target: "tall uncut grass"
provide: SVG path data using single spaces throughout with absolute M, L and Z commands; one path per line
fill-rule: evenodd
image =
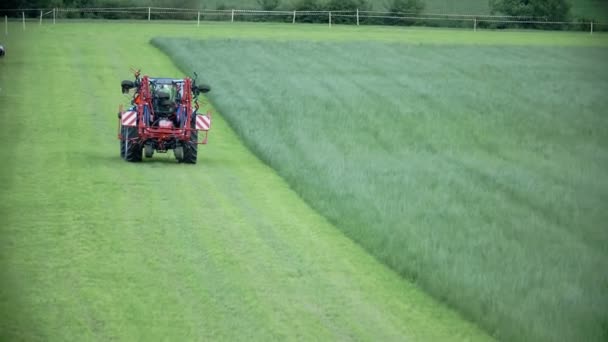
M 597 48 L 418 45 L 375 43 L 332 43 L 220 40 L 156 39 L 152 42 L 173 57 L 185 72 L 198 71 L 213 85 L 212 101 L 255 153 L 279 172 L 307 202 L 375 256 L 487 329 L 492 334 L 503 340 L 596 341 L 608 339 L 608 177 L 608 97 L 608 48 Z

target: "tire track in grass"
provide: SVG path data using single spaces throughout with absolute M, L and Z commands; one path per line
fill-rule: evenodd
M 164 262 L 173 265 L 182 265 L 187 260 L 199 260 L 212 267 L 212 259 L 205 257 L 201 258 L 197 252 L 192 255 L 185 254 L 183 250 L 170 248 L 169 246 L 178 246 L 183 242 L 178 232 L 186 236 L 192 232 L 184 227 L 189 227 L 193 223 L 183 219 L 192 213 L 182 208 L 178 210 L 166 210 L 175 204 L 171 200 L 175 193 L 176 189 L 164 186 L 172 177 L 168 179 L 146 182 L 140 192 L 145 194 L 137 199 L 134 203 L 141 203 L 138 210 L 141 214 L 137 221 L 146 222 L 146 217 L 154 216 L 160 213 L 163 217 L 161 222 L 164 227 L 156 227 L 152 232 L 146 224 L 140 224 L 141 229 L 134 231 L 134 236 L 146 237 L 142 242 L 150 245 L 163 246 L 159 249 L 154 249 L 140 262 L 156 273 L 165 275 L 159 278 L 163 280 L 162 287 L 170 290 L 171 302 L 176 302 L 185 310 L 180 313 L 168 318 L 168 322 L 171 326 L 170 330 L 182 330 L 188 338 L 197 339 L 222 337 L 213 335 L 219 329 L 196 329 L 198 322 L 192 321 L 191 317 L 196 317 L 196 313 L 203 309 L 213 316 L 216 311 L 212 307 L 212 291 L 195 292 L 195 288 L 205 289 L 196 284 L 205 284 L 192 275 L 199 275 L 187 267 L 167 268 Z M 157 155 L 153 163 L 147 164 L 156 169 L 176 164 L 165 156 L 161 158 Z M 112 85 L 129 74 L 124 66 L 119 64 L 114 67 L 115 79 L 110 80 Z M 138 165 L 133 165 L 133 179 L 138 179 L 138 173 L 142 171 Z M 128 60 L 129 51 L 121 50 L 122 54 L 120 58 L 111 60 Z M 183 183 L 187 182 L 183 174 L 178 174 L 177 183 Z M 187 247 L 194 247 L 197 240 L 192 238 L 185 240 L 192 242 Z M 118 161 L 117 148 L 110 150 Z M 164 318 L 160 310 L 156 315 L 156 320 Z M 133 208 L 125 210 L 125 215 L 132 215 Z M 127 209 L 130 203 L 123 203 Z M 130 183 L 125 183 L 124 187 L 129 187 Z M 111 59 L 107 58 L 99 62 L 104 62 Z M 196 301 L 187 300 L 196 297 Z M 115 97 L 112 95 L 108 94 L 108 98 Z M 165 172 L 161 168 L 158 172 Z M 152 192 L 148 189 L 157 189 Z
M 86 150 L 86 146 L 99 146 L 101 141 L 107 134 L 99 134 L 105 131 L 102 118 L 104 115 L 98 92 L 94 84 L 103 80 L 101 75 L 95 75 L 87 72 L 92 66 L 99 65 L 106 60 L 107 52 L 102 53 L 88 46 L 80 46 L 72 45 L 68 47 L 68 54 L 72 57 L 70 66 L 75 72 L 71 74 L 76 77 L 68 82 L 75 86 L 76 96 L 85 100 L 77 110 L 78 123 L 77 132 L 83 132 L 82 136 L 78 133 L 78 139 L 85 143 L 77 150 Z M 116 334 L 108 331 L 107 325 L 113 318 L 99 314 L 96 303 L 92 305 L 85 305 L 87 323 L 92 335 L 105 340 L 118 338 Z M 93 288 L 97 287 L 98 276 L 83 267 L 73 268 L 77 274 L 72 275 L 71 280 L 75 285 L 79 298 L 89 298 L 95 295 Z M 79 213 L 79 221 L 95 229 L 91 229 L 86 233 L 91 240 L 96 241 L 95 247 L 115 245 L 111 240 L 107 240 L 108 232 L 93 221 L 86 211 Z M 82 168 L 75 169 L 75 176 L 70 177 L 70 179 L 87 177 L 87 175 L 95 175 L 100 167 L 95 159 L 85 153 L 74 153 L 70 165 L 82 162 Z M 114 187 L 117 192 L 121 190 L 119 186 L 112 184 L 112 180 L 101 177 L 82 184 L 84 190 L 94 195 L 96 186 Z M 104 197 L 96 200 L 101 208 L 107 208 L 112 206 L 112 198 Z M 71 248 L 78 248 L 77 243 Z M 112 249 L 107 251 L 112 254 Z
M 218 275 L 218 284 L 214 285 L 216 282 L 210 282 L 202 276 L 196 277 L 199 283 L 206 285 L 209 296 L 207 302 L 203 304 L 206 308 L 196 304 L 191 304 L 193 310 L 202 310 L 200 309 L 210 310 L 209 315 L 217 316 L 219 320 L 222 316 L 224 320 L 229 320 L 231 315 L 244 316 L 244 312 L 224 312 L 217 309 L 222 307 L 221 294 L 222 286 L 231 286 L 230 283 L 222 282 L 220 277 L 221 273 L 217 270 L 223 262 L 233 262 L 226 259 L 221 250 L 213 249 L 211 242 L 207 242 L 207 250 L 199 253 L 195 256 L 187 259 L 192 260 L 197 260 L 206 265 L 205 272 L 209 279 L 214 279 Z M 210 238 L 198 238 L 191 229 L 187 229 L 192 225 L 196 226 L 204 223 L 210 217 L 202 217 L 199 222 L 192 221 L 182 225 L 178 225 L 173 228 L 178 232 L 186 236 L 190 236 L 191 246 L 195 247 L 197 242 L 203 245 Z M 194 215 L 196 210 L 205 210 L 206 213 L 224 213 L 224 206 L 215 205 L 207 207 L 195 207 L 189 206 L 181 208 L 176 216 L 190 216 Z M 197 183 L 205 191 L 201 195 L 207 198 L 224 203 L 215 191 L 209 192 L 210 187 L 207 181 L 206 183 L 207 178 L 197 179 Z M 207 338 L 220 337 L 226 338 L 230 335 L 214 335 L 223 330 L 218 327 L 210 329 L 210 334 L 206 334 Z M 183 189 L 190 194 L 191 183 L 180 177 L 180 183 L 187 182 L 189 186 L 180 188 L 180 192 L 183 192 Z M 169 166 L 170 164 L 153 162 L 146 164 L 152 166 Z M 174 234 L 170 236 L 175 243 L 179 242 L 178 234 Z M 190 289 L 184 289 L 185 292 L 196 296 L 192 288 L 192 284 Z M 206 148 L 202 148 L 200 158 L 204 160 Z M 220 231 L 212 230 L 210 237 L 221 232 Z M 159 187 L 166 191 L 172 191 L 164 186 Z M 174 285 L 183 288 L 177 280 Z M 230 310 L 238 309 L 238 307 L 229 307 Z M 209 309 L 210 305 L 216 309 Z M 238 288 L 232 288 L 237 292 Z M 215 300 L 214 297 L 221 297 Z M 174 71 L 174 75 L 179 74 Z M 181 165 L 179 167 L 189 167 Z M 161 207 L 157 210 L 163 210 Z M 217 257 L 221 259 L 216 261 Z M 195 275 L 198 273 L 192 273 Z
M 228 262 L 234 265 L 234 260 L 230 258 L 226 260 L 226 256 L 222 255 L 222 251 L 217 251 L 212 253 L 208 253 L 199 259 L 206 264 L 211 263 L 212 269 L 215 269 L 213 260 L 218 257 L 220 258 L 219 263 L 223 263 Z M 234 312 L 219 312 L 224 319 L 228 319 L 236 314 L 244 317 L 244 311 L 240 311 L 239 306 L 229 306 L 229 310 L 237 310 Z M 233 287 L 233 290 L 237 290 L 231 284 L 230 282 L 222 282 L 222 283 L 212 287 L 213 288 L 209 292 L 214 292 L 221 297 L 221 286 Z M 222 217 L 229 217 L 229 215 L 227 216 L 223 209 L 226 206 L 222 206 L 218 207 L 216 206 L 211 208 L 207 208 L 206 212 L 210 213 L 214 213 L 216 215 L 219 213 L 224 213 Z M 216 194 L 211 198 L 217 201 L 220 199 L 215 191 L 211 193 L 207 191 L 205 191 L 205 196 L 209 196 L 211 194 Z M 176 227 L 177 230 L 186 234 L 192 235 L 191 231 L 187 229 L 183 229 L 180 227 Z M 205 186 L 204 187 L 205 183 L 200 183 L 205 190 L 211 189 L 209 186 Z M 220 308 L 222 304 L 221 300 L 214 300 Z M 214 231 L 213 234 L 221 233 L 221 231 Z M 207 274 L 212 275 L 218 271 L 213 271 L 213 272 Z M 222 331 L 216 328 L 211 331 Z M 196 241 L 198 240 L 193 238 L 189 241 Z M 204 239 L 197 239 L 203 243 Z M 220 245 L 221 245 L 220 241 L 214 240 Z M 184 189 L 188 191 L 188 190 L 192 188 L 190 187 Z M 195 214 L 193 212 L 189 212 L 189 215 Z M 203 284 L 205 279 L 200 279 Z M 204 218 L 202 218 L 200 222 L 204 222 Z M 205 157 L 202 153 L 200 157 Z M 202 148 L 202 152 L 206 151 Z M 179 286 L 179 282 L 175 285 Z M 224 303 L 224 307 L 228 304 Z M 211 249 L 212 246 L 207 246 Z M 215 127 L 218 124 L 214 124 Z M 168 188 L 163 190 L 169 190 Z M 226 201 L 220 201 L 223 203 Z M 221 336 L 215 336 L 220 338 Z M 161 188 L 165 188 L 164 186 Z
M 23 211 L 22 206 L 29 205 L 18 196 L 12 195 L 17 188 L 14 184 L 21 180 L 23 169 L 14 163 L 14 156 L 23 150 L 24 141 L 28 141 L 22 120 L 8 120 L 7 115 L 22 116 L 28 113 L 24 99 L 35 95 L 30 93 L 31 89 L 26 86 L 35 78 L 24 74 L 21 60 L 17 56 L 26 49 L 26 43 L 18 39 L 18 32 L 14 39 L 2 41 L 11 53 L 0 60 L 0 103 L 3 109 L 0 113 L 4 119 L 0 129 L 0 140 L 6 148 L 0 149 L 0 159 L 3 163 L 0 174 L 1 185 L 0 190 L 0 197 L 3 201 L 0 205 L 0 214 L 2 218 L 0 228 L 2 235 L 0 242 L 0 258 L 1 264 L 0 273 L 3 289 L 0 293 L 0 304 L 11 302 L 18 307 L 22 307 L 26 301 L 17 299 L 20 292 L 18 284 L 11 276 L 15 274 L 20 266 L 20 260 L 12 256 L 12 252 L 21 244 L 25 243 L 21 237 L 14 235 L 15 229 L 13 224 L 17 219 L 12 215 Z M 42 338 L 38 322 L 32 319 L 31 310 L 25 310 L 14 312 L 7 310 L 0 310 L 0 339 L 4 339 L 8 336 L 16 336 L 22 339 Z M 20 320 L 23 324 L 12 326 L 1 325 L 1 322 L 6 322 L 12 319 Z M 43 244 L 39 241 L 34 241 L 29 244 L 33 246 Z M 29 326 L 27 330 L 22 326 Z M 9 202 L 9 198 L 15 199 Z

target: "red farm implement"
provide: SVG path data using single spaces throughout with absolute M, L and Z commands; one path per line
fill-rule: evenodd
M 140 71 L 135 71 L 135 81 L 121 81 L 122 94 L 127 94 L 131 89 L 135 89 L 129 109 L 123 110 L 122 105 L 119 110 L 119 128 L 118 137 L 120 141 L 120 156 L 128 162 L 140 162 L 143 154 L 147 158 L 151 158 L 155 152 L 162 153 L 172 150 L 178 162 L 195 164 L 197 160 L 197 149 L 199 144 L 206 144 L 211 122 L 211 114 L 197 114 L 199 108 L 198 97 L 201 93 L 206 93 L 210 91 L 209 85 L 196 85 L 196 73 L 194 79 L 188 78 L 181 79 L 163 78 L 154 78 L 146 76 L 140 76 Z M 199 132 L 205 136 L 199 143 Z

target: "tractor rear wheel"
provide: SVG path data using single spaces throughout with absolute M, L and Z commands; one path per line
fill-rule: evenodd
M 126 150 L 125 146 L 125 142 L 124 140 L 120 140 L 119 142 L 120 144 L 120 157 L 124 159 L 125 157 L 125 150 Z M 125 139 L 125 129 L 122 125 L 121 127 L 120 130 L 120 134 L 122 138 L 123 139 Z
M 137 127 L 125 127 L 124 130 L 125 131 L 124 138 L 125 160 L 129 162 L 140 162 L 142 159 L 142 154 L 143 146 L 139 143 L 132 140 L 138 136 L 138 132 Z
M 195 130 L 191 132 L 190 141 L 184 143 L 183 148 L 183 157 L 182 162 L 192 164 L 196 164 L 197 160 L 198 135 L 198 132 Z

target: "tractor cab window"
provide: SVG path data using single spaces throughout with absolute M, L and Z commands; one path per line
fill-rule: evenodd
M 154 87 L 153 95 L 154 99 L 153 98 L 154 111 L 157 115 L 164 116 L 168 116 L 174 114 L 177 107 L 176 101 L 177 91 L 175 85 L 169 84 L 161 84 Z

